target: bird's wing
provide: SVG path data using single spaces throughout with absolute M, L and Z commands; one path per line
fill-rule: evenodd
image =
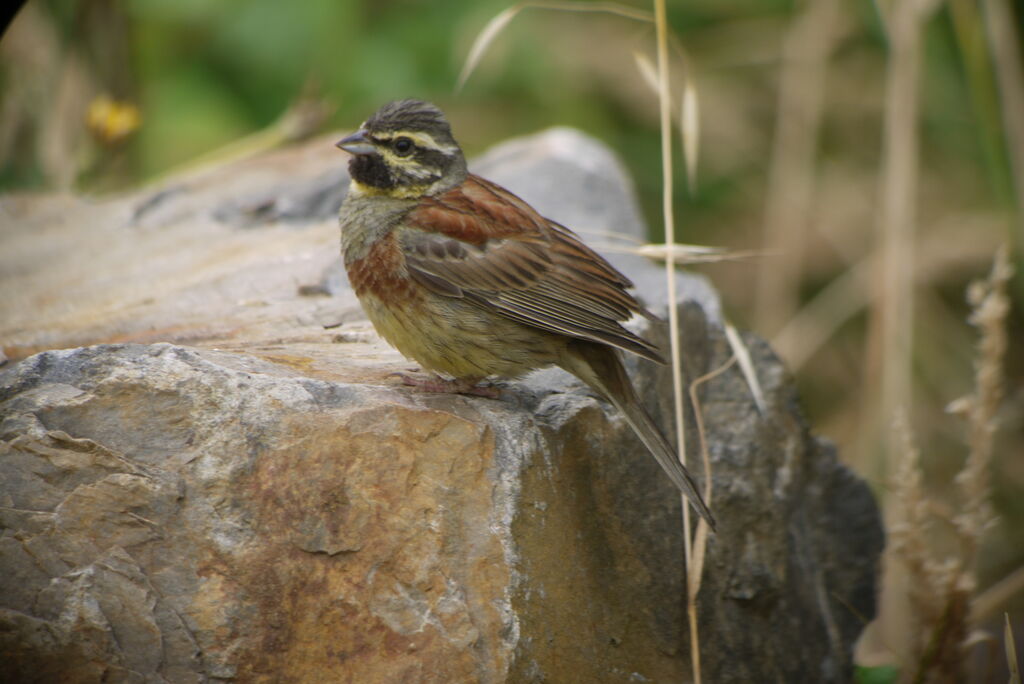
M 663 363 L 656 347 L 619 325 L 634 313 L 651 316 L 625 289 L 633 284 L 565 227 L 544 218 L 521 199 L 491 182 L 472 175 L 461 185 L 437 197 L 427 197 L 404 219 L 399 239 L 411 277 L 438 295 L 465 298 L 517 321 L 559 334 L 609 344 Z

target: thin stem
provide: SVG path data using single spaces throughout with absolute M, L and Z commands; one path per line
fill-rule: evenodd
M 655 18 L 657 42 L 659 101 L 663 185 L 662 190 L 664 227 L 666 244 L 675 244 L 671 132 L 671 102 L 669 96 L 669 75 L 667 19 L 664 0 L 655 0 Z M 668 250 L 665 261 L 671 358 L 673 371 L 673 392 L 676 430 L 678 438 L 680 460 L 685 466 L 686 458 L 684 410 L 678 313 L 675 280 L 675 261 L 673 250 Z M 690 630 L 691 656 L 694 683 L 700 684 L 701 680 L 700 654 L 695 607 L 688 591 L 688 614 Z M 684 550 L 688 573 L 692 564 L 692 545 L 689 506 L 684 497 L 682 505 L 684 536 Z

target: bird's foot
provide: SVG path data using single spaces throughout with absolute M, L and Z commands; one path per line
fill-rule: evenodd
M 480 384 L 478 379 L 464 378 L 446 379 L 436 375 L 421 375 L 402 372 L 393 372 L 388 375 L 398 377 L 403 384 L 430 393 L 453 393 L 470 395 L 496 399 L 500 398 L 500 389 L 488 383 Z

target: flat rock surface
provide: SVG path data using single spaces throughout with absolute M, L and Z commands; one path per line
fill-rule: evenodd
M 0 568 L 0 652 L 14 681 L 123 682 L 167 681 L 660 682 L 689 680 L 680 499 L 621 419 L 563 372 L 549 369 L 501 386 L 501 399 L 421 394 L 400 386 L 390 374 L 414 367 L 375 336 L 348 287 L 338 259 L 336 211 L 348 182 L 334 136 L 172 180 L 165 185 L 101 200 L 67 196 L 0 197 L 0 341 L 10 362 L 0 372 Z M 760 414 L 734 365 L 699 390 L 720 528 L 710 541 L 699 606 L 702 660 L 706 681 L 848 681 L 853 642 L 874 613 L 877 565 L 883 541 L 877 508 L 867 487 L 838 462 L 833 448 L 810 434 L 785 371 L 763 341 L 746 336 L 768 403 Z M 498 146 L 474 168 L 518 193 L 545 213 L 606 248 L 616 232 L 637 237 L 645 233 L 628 179 L 609 150 L 574 130 L 556 129 Z M 716 294 L 703 278 L 680 274 L 684 377 L 688 383 L 729 360 Z M 665 426 L 671 424 L 671 377 L 663 368 L 631 359 L 627 363 L 652 414 Z M 662 270 L 629 255 L 609 254 L 655 311 L 664 314 Z M 667 346 L 664 325 L 640 331 Z

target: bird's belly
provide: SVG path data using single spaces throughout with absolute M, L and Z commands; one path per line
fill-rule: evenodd
M 460 299 L 442 297 L 430 294 L 399 304 L 386 304 L 373 294 L 366 293 L 360 299 L 365 312 L 379 334 L 404 355 L 418 362 L 427 370 L 444 373 L 459 378 L 481 378 L 489 376 L 516 377 L 531 370 L 553 364 L 557 361 L 566 343 L 566 338 L 521 324 Z

